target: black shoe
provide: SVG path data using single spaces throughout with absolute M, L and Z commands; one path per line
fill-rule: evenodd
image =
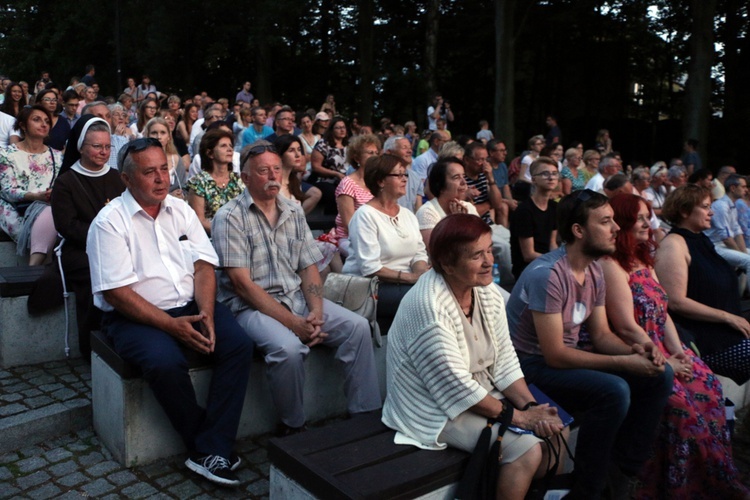
M 191 457 L 186 460 L 185 465 L 191 470 L 196 473 L 217 484 L 225 486 L 238 486 L 240 482 L 236 475 L 232 471 L 230 461 L 217 455 L 201 456 Z
M 230 467 L 230 471 L 234 471 L 238 469 L 242 462 L 241 458 L 234 452 L 231 452 L 229 457 Z
M 279 422 L 275 431 L 274 435 L 277 437 L 284 437 L 304 432 L 308 429 L 305 424 L 300 427 L 291 427 Z

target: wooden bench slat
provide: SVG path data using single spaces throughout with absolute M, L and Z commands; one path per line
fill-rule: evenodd
M 412 453 L 418 449 L 412 446 L 394 445 L 393 440 L 394 433 L 389 430 L 372 436 L 339 446 L 326 449 L 316 453 L 312 453 L 306 456 L 308 462 L 314 464 L 318 464 L 327 471 L 335 475 L 351 472 L 385 461 L 392 460 L 401 455 Z
M 272 439 L 269 443 L 269 456 L 274 465 L 317 497 L 325 498 L 406 498 L 421 495 L 457 480 L 469 455 L 457 450 L 428 451 L 409 446 L 393 444 L 394 432 L 383 425 L 378 412 L 281 439 Z
M 34 284 L 44 272 L 44 266 L 18 266 L 14 267 L 4 267 L 0 268 L 0 297 L 16 297 L 29 295 L 33 288 Z
M 358 498 L 372 499 L 379 498 L 412 498 L 425 494 L 448 484 L 458 481 L 469 458 L 469 454 L 455 449 L 447 449 L 438 451 L 418 450 L 414 453 L 397 457 L 392 460 L 376 464 L 366 468 L 335 476 L 353 496 L 355 492 Z

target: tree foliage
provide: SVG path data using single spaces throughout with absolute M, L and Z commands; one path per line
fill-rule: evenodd
M 94 63 L 103 93 L 117 95 L 127 77 L 148 73 L 160 90 L 187 96 L 203 89 L 214 97 L 234 95 L 244 80 L 250 79 L 262 102 L 282 101 L 299 109 L 318 108 L 328 92 L 335 94 L 338 109 L 349 117 L 356 113 L 373 124 L 384 115 L 399 123 L 413 118 L 423 127 L 431 92 L 438 89 L 450 101 L 456 115 L 453 131 L 474 134 L 479 119 L 488 119 L 517 152 L 530 135 L 542 132 L 546 113 L 557 114 L 566 140 L 582 140 L 589 147 L 598 128 L 610 128 L 617 147 L 636 159 L 649 160 L 679 155 L 684 130 L 695 130 L 695 120 L 710 121 L 708 136 L 715 161 L 741 161 L 731 143 L 742 131 L 743 116 L 750 110 L 750 97 L 743 91 L 750 78 L 747 1 L 714 0 L 713 34 L 719 48 L 714 57 L 708 95 L 700 93 L 701 106 L 724 118 L 691 118 L 695 103 L 686 103 L 686 78 L 695 55 L 690 50 L 698 0 L 540 0 L 531 3 L 514 0 L 415 0 L 411 3 L 392 0 L 226 0 L 220 4 L 195 0 L 121 0 L 62 2 L 0 1 L 0 71 L 16 79 L 35 81 L 42 69 L 50 71 L 55 82 L 65 85 L 71 76 L 82 76 L 85 65 Z M 503 31 L 498 33 L 498 8 L 503 12 Z

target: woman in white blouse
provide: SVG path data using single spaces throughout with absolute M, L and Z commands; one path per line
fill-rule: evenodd
M 427 257 L 416 216 L 408 210 L 398 205 L 397 200 L 405 194 L 407 181 L 406 166 L 398 156 L 387 154 L 368 159 L 364 182 L 375 197 L 353 213 L 349 226 L 351 247 L 350 254 L 343 268 L 343 273 L 364 276 L 377 276 L 380 281 L 378 308 L 378 320 L 382 330 L 388 330 L 402 297 L 428 268 Z
M 428 249 L 432 231 L 440 220 L 453 213 L 467 213 L 478 216 L 475 206 L 465 200 L 468 187 L 465 179 L 463 161 L 456 157 L 440 158 L 437 163 L 433 166 L 428 179 L 430 190 L 436 196 L 421 207 L 416 214 L 424 243 Z

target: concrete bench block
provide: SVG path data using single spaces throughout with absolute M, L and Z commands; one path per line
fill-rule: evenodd
M 30 316 L 27 311 L 27 296 L 0 297 L 0 365 L 0 369 L 23 365 L 36 364 L 65 359 L 65 307 L 60 307 L 43 315 Z M 69 339 L 70 357 L 80 357 L 74 296 L 72 293 L 68 299 Z
M 92 397 L 94 430 L 116 460 L 127 467 L 146 464 L 161 458 L 184 452 L 185 448 L 178 434 L 174 431 L 148 385 L 142 378 L 122 379 L 98 354 L 92 353 Z M 313 349 L 306 360 L 305 409 L 308 422 L 314 422 L 346 414 L 346 400 L 343 388 L 343 370 L 335 362 L 333 350 L 321 346 Z M 256 359 L 252 364 L 250 378 L 238 431 L 238 438 L 269 433 L 275 429 L 278 419 L 271 397 L 264 362 Z M 211 368 L 198 368 L 189 371 L 199 402 L 205 403 L 210 382 Z M 381 394 L 385 395 L 385 348 L 387 336 L 382 348 L 375 348 L 376 363 L 379 371 Z
M 11 267 L 28 265 L 28 255 L 20 256 L 16 254 L 16 244 L 12 241 L 0 241 L 0 267 Z

